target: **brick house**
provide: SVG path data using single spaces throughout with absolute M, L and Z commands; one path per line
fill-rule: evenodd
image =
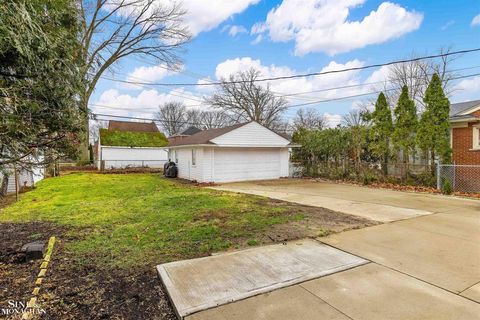
M 450 180 L 455 191 L 480 192 L 480 100 L 452 104 L 450 111 L 451 145 L 452 149 L 452 158 L 453 162 L 456 166 L 450 168 Z
M 450 113 L 451 142 L 453 161 L 454 164 L 463 165 L 480 165 L 480 100 L 477 100 L 460 103 L 451 104 Z

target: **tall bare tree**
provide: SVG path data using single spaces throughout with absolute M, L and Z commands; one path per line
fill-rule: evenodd
M 328 122 L 325 116 L 323 115 L 317 110 L 313 108 L 305 108 L 307 109 L 300 108 L 297 112 L 293 120 L 293 125 L 295 129 L 303 128 L 310 129 L 323 129 L 327 127 Z
M 241 71 L 232 75 L 228 79 L 222 79 L 220 87 L 211 97 L 206 99 L 207 103 L 224 111 L 230 113 L 234 116 L 238 116 L 239 121 L 247 121 L 252 120 L 269 127 L 280 121 L 284 112 L 288 109 L 287 100 L 282 97 L 275 96 L 271 91 L 268 85 L 264 86 L 255 81 L 260 78 L 260 72 L 252 68 L 246 71 Z
M 421 60 L 392 65 L 389 69 L 387 80 L 391 83 L 387 86 L 391 88 L 388 92 L 388 100 L 394 102 L 398 99 L 402 91 L 403 86 L 407 86 L 410 96 L 415 102 L 419 110 L 423 112 L 425 92 L 428 85 L 433 74 L 438 74 L 442 83 L 442 87 L 447 97 L 453 92 L 452 79 L 459 75 L 449 69 L 453 61 L 459 58 L 457 55 L 450 55 L 448 56 L 443 56 L 437 59 Z M 438 54 L 445 54 L 450 52 L 452 48 L 441 48 Z M 410 58 L 415 58 L 419 56 L 413 53 Z
M 187 120 L 187 111 L 186 107 L 183 103 L 177 102 L 169 102 L 159 107 L 159 111 L 156 113 L 155 117 L 158 121 L 165 132 L 170 136 L 172 136 L 180 133 L 188 127 Z
M 180 62 L 179 51 L 190 38 L 187 30 L 183 27 L 181 22 L 184 12 L 176 1 L 136 0 L 78 0 L 81 13 L 82 40 L 81 60 L 83 64 L 82 72 L 85 80 L 85 86 L 81 96 L 81 106 L 88 114 L 88 103 L 98 81 L 104 73 L 125 57 L 139 55 L 173 68 Z M 86 144 L 88 142 L 88 129 L 87 134 Z
M 351 127 L 362 126 L 366 126 L 368 123 L 367 118 L 366 120 L 365 115 L 368 111 L 369 110 L 355 109 L 357 110 L 352 110 L 342 116 L 341 123 L 341 125 L 349 128 Z
M 205 128 L 209 129 L 218 128 L 234 124 L 236 122 L 235 119 L 230 116 L 224 112 L 220 110 L 209 110 L 211 111 L 206 111 L 202 112 L 202 124 Z

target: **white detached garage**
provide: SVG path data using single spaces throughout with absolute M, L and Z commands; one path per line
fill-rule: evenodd
M 289 149 L 293 146 L 289 140 L 256 122 L 250 122 L 222 128 L 207 130 L 171 141 L 168 147 L 170 159 L 176 163 L 178 168 L 178 177 L 199 182 L 213 182 L 218 183 L 251 180 L 276 179 L 282 177 L 287 177 L 289 173 L 289 160 L 290 154 Z

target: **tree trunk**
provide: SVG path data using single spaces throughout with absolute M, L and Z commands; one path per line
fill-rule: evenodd
M 90 158 L 89 151 L 88 145 L 89 147 L 89 123 L 88 102 L 88 97 L 84 96 L 81 100 L 80 103 L 80 107 L 83 112 L 85 112 L 85 132 L 84 137 L 79 147 L 79 160 L 83 162 L 87 162 Z
M 431 171 L 433 177 L 435 174 L 435 152 L 432 148 L 431 153 L 431 169 L 430 167 Z

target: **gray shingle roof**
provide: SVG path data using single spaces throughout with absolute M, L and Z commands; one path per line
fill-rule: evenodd
M 190 127 L 183 131 L 180 135 L 192 135 L 202 131 L 203 130 L 193 126 L 190 126 Z
M 480 105 L 480 100 L 472 100 L 474 101 L 470 101 L 459 103 L 455 103 L 450 105 L 450 112 L 449 116 L 452 117 L 459 114 L 460 113 L 472 108 L 478 105 L 479 107 Z

